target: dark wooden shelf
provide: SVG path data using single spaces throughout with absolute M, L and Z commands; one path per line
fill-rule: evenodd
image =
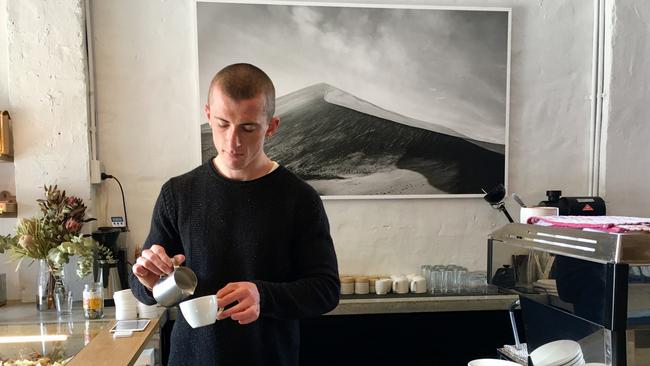
M 1 213 L 0 215 L 0 218 L 17 218 L 17 212 L 9 212 L 5 213 Z

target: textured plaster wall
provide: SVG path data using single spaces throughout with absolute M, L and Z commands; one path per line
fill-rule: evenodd
M 608 4 L 609 17 L 607 27 L 607 50 L 609 51 L 605 89 L 606 100 L 605 107 L 605 159 L 603 169 L 603 189 L 607 202 L 609 214 L 650 217 L 650 163 L 650 145 L 647 141 L 650 137 L 650 107 L 647 102 L 650 98 L 650 79 L 647 74 L 650 69 L 650 3 L 642 0 L 617 2 Z
M 65 188 L 68 193 L 79 196 L 92 206 L 89 178 L 89 153 L 87 111 L 87 97 L 83 15 L 83 2 L 79 0 L 42 1 L 38 0 L 6 0 L 6 43 L 8 50 L 8 99 L 14 125 L 15 165 L 15 184 L 19 207 L 19 217 L 32 216 L 38 212 L 37 199 L 42 197 L 44 184 L 56 184 Z M 32 300 L 34 295 L 34 265 L 20 272 L 21 296 L 24 300 Z M 0 263 L 0 272 L 12 272 L 15 264 L 8 264 Z M 68 270 L 68 277 L 72 282 L 75 276 Z M 15 298 L 15 290 L 10 290 L 10 297 Z
M 143 242 L 148 230 L 151 211 L 160 187 L 167 178 L 191 169 L 200 163 L 198 125 L 204 118 L 196 114 L 201 105 L 197 95 L 197 66 L 194 33 L 195 23 L 193 1 L 141 1 L 115 0 L 94 2 L 95 49 L 97 82 L 99 154 L 108 172 L 119 177 L 125 187 L 131 228 L 127 241 L 131 249 Z M 593 0 L 562 1 L 487 1 L 478 1 L 431 1 L 416 4 L 464 6 L 496 6 L 513 8 L 509 176 L 509 190 L 520 194 L 529 204 L 543 200 L 546 189 L 561 189 L 568 195 L 588 194 L 589 133 L 590 129 Z M 485 235 L 507 222 L 502 214 L 493 210 L 481 198 L 467 199 L 374 200 L 325 201 L 342 273 L 388 273 L 417 271 L 423 263 L 458 263 L 474 268 L 484 268 L 486 258 Z M 98 191 L 98 212 L 102 218 L 121 214 L 121 199 L 114 183 L 105 182 Z M 509 198 L 506 205 L 513 216 L 518 217 L 518 209 Z M 411 2 L 391 1 L 391 3 L 415 4 Z

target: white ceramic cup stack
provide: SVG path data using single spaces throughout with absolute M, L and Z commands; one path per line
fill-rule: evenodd
M 146 319 L 153 319 L 158 317 L 160 313 L 161 306 L 157 304 L 149 306 L 138 301 L 137 303 L 137 307 L 139 318 Z
M 384 295 L 388 294 L 391 290 L 392 284 L 392 280 L 389 278 L 380 278 L 375 281 L 375 291 L 377 295 Z
M 585 363 L 580 345 L 576 342 L 571 340 L 558 340 L 542 345 L 529 354 L 534 364 L 534 365 L 547 366 L 565 366 L 584 365 Z
M 391 275 L 392 283 L 392 291 L 397 294 L 405 294 L 409 292 L 409 282 L 407 277 L 403 275 L 393 275 L 392 277 Z
M 137 304 L 138 302 L 132 293 L 130 289 L 118 291 L 113 294 L 115 306 L 115 316 L 116 320 L 133 320 L 138 318 L 138 309 Z
M 410 285 L 410 292 L 413 293 L 417 293 L 419 294 L 428 292 L 427 291 L 427 286 L 426 279 L 421 275 L 416 275 L 412 277 L 411 276 Z

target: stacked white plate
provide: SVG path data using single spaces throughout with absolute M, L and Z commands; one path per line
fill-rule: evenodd
M 138 301 L 136 299 L 133 295 L 130 289 L 118 291 L 113 294 L 115 306 L 115 314 L 116 320 L 133 320 L 138 318 L 138 310 L 137 305 Z
M 556 280 L 552 279 L 542 279 L 535 281 L 533 284 L 534 288 L 536 288 L 542 291 L 552 295 L 558 295 L 557 289 Z
M 543 345 L 534 350 L 530 355 L 534 365 L 537 366 L 565 366 L 584 365 L 585 363 L 580 345 L 576 342 L 571 340 L 558 340 Z
M 473 360 L 468 363 L 468 366 L 521 366 L 520 364 L 513 362 L 505 360 L 495 359 L 476 359 L 478 360 Z
M 142 303 L 138 301 L 137 303 L 137 307 L 139 316 L 139 318 L 145 318 L 150 319 L 157 318 L 160 314 L 160 313 L 163 308 L 163 307 L 157 304 L 150 306 Z

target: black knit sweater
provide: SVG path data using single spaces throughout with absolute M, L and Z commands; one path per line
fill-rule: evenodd
M 235 181 L 224 178 L 208 162 L 188 173 L 171 179 L 163 185 L 154 209 L 150 231 L 143 248 L 156 244 L 163 245 L 169 255 L 184 254 L 186 258 L 185 265 L 193 270 L 199 279 L 194 297 L 214 294 L 229 282 L 250 281 L 255 283 L 260 293 L 260 318 L 252 324 L 242 325 L 230 319 L 218 321 L 213 325 L 194 329 L 189 326 L 180 312 L 172 332 L 169 365 L 298 365 L 299 339 L 299 318 L 318 316 L 334 308 L 338 303 L 339 286 L 337 262 L 326 215 L 319 196 L 312 188 L 282 166 L 265 176 L 251 181 Z M 152 294 L 132 274 L 130 282 L 134 295 L 145 304 L 155 304 Z

